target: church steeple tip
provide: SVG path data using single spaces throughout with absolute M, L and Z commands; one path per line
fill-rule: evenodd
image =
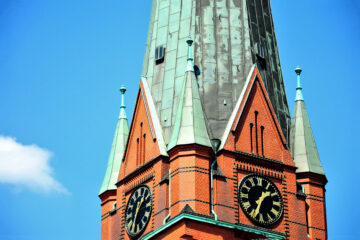
M 302 92 L 301 81 L 300 75 L 302 71 L 303 70 L 299 67 L 301 66 L 297 66 L 295 69 L 295 73 L 297 74 L 297 81 L 296 96 L 295 101 L 301 100 L 302 101 L 304 100 Z

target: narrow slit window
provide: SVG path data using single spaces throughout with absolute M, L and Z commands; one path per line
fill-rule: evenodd
M 264 158 L 264 140 L 263 142 L 264 136 L 264 131 L 265 127 L 263 126 L 260 127 L 261 131 L 261 145 L 262 155 Z
M 253 134 L 252 131 L 253 133 L 253 128 L 254 124 L 252 123 L 250 123 L 250 139 L 251 153 L 253 153 Z
M 159 64 L 164 62 L 165 54 L 165 47 L 163 46 L 159 46 L 155 48 L 155 60 L 156 64 Z
M 258 124 L 258 118 L 257 120 L 258 116 L 258 111 L 253 112 L 255 113 L 255 132 L 256 148 L 256 154 L 259 155 L 258 142 L 258 126 L 257 122 Z

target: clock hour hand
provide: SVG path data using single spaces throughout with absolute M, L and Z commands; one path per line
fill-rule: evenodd
M 254 219 L 258 214 L 261 206 L 261 205 L 263 201 L 266 197 L 270 196 L 270 192 L 269 191 L 267 192 L 262 192 L 262 194 L 258 200 L 255 202 L 258 204 L 256 209 L 254 213 L 253 214 Z

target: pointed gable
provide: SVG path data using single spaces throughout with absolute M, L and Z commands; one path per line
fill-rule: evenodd
M 117 124 L 111 148 L 107 166 L 104 179 L 100 189 L 99 194 L 100 195 L 109 190 L 115 190 L 118 177 L 121 167 L 122 160 L 125 149 L 126 143 L 128 137 L 129 131 L 127 118 L 125 110 L 126 107 L 124 103 L 124 95 L 126 90 L 125 87 L 121 87 L 122 98 L 119 117 Z
M 226 149 L 232 151 L 238 151 L 252 154 L 280 161 L 287 164 L 293 165 L 290 153 L 287 147 L 286 142 L 268 96 L 257 67 L 254 65 L 251 69 L 244 87 L 231 116 L 226 128 L 222 139 L 222 143 L 219 149 Z
M 147 162 L 161 155 L 163 156 L 167 156 L 166 146 L 163 137 L 162 129 L 156 112 L 154 103 L 145 78 L 142 78 L 140 84 L 133 116 L 130 129 L 130 134 L 127 142 L 126 149 L 123 160 L 124 167 L 119 179 L 130 173 Z
M 191 46 L 193 41 L 190 39 L 187 40 L 188 46 L 188 54 L 187 65 L 182 89 L 178 109 L 176 115 L 173 131 L 168 146 L 168 151 L 178 145 L 197 144 L 209 147 L 211 147 L 210 139 L 207 128 L 206 123 L 205 115 L 203 110 L 198 87 L 193 65 L 193 60 L 191 52 Z

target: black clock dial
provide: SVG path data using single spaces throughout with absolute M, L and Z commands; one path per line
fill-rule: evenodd
M 137 236 L 142 233 L 150 219 L 151 212 L 152 208 L 152 193 L 149 187 L 145 185 L 142 185 L 135 190 L 129 198 L 125 214 L 125 224 L 127 232 L 129 236 L 133 237 Z
M 271 181 L 264 177 L 259 175 L 252 174 L 245 177 L 241 182 L 239 186 L 239 199 L 241 207 L 245 213 L 251 220 L 260 225 L 267 226 L 273 224 L 279 220 L 282 214 L 283 210 L 283 204 L 281 195 L 277 187 Z

